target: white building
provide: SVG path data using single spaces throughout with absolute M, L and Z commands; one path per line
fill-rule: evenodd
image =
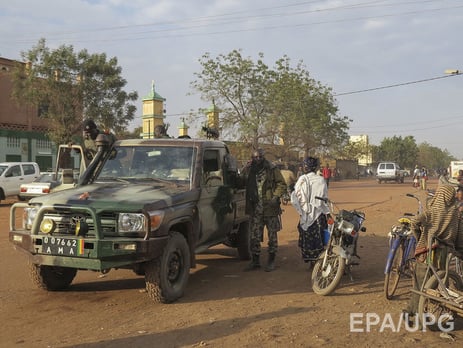
M 358 160 L 358 164 L 361 166 L 368 166 L 372 164 L 372 156 L 369 145 L 369 140 L 368 135 L 352 135 L 354 136 L 350 136 L 349 142 L 353 144 L 357 144 L 365 148 L 366 152 L 364 155 L 360 156 Z

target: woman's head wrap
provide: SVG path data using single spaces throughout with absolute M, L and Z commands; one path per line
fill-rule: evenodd
M 304 169 L 308 172 L 313 172 L 318 168 L 319 164 L 319 159 L 314 157 L 309 157 L 311 156 L 307 157 L 306 157 L 303 162 Z

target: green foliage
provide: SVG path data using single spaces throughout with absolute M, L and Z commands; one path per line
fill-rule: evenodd
M 24 103 L 38 108 L 40 117 L 46 118 L 50 129 L 48 133 L 49 138 L 56 143 L 65 143 L 71 141 L 75 134 L 81 134 L 81 125 L 84 118 L 91 118 L 103 129 L 109 129 L 117 133 L 127 128 L 128 124 L 134 117 L 136 106 L 131 103 L 137 100 L 138 96 L 136 92 L 126 93 L 123 89 L 127 81 L 121 77 L 121 69 L 117 64 L 117 58 L 107 59 L 105 54 L 90 54 L 85 50 L 74 52 L 73 46 L 63 45 L 54 50 L 50 50 L 45 44 L 45 39 L 40 39 L 37 45 L 30 50 L 20 53 L 25 64 L 18 64 L 13 73 L 13 97 L 17 102 Z
M 253 143 L 256 148 L 260 139 L 266 136 L 263 132 L 264 119 L 267 113 L 266 104 L 266 85 L 268 81 L 269 68 L 260 60 L 255 64 L 251 59 L 244 59 L 239 51 L 235 50 L 226 55 L 221 54 L 213 60 L 207 52 L 199 61 L 202 67 L 202 71 L 194 74 L 198 79 L 190 83 L 191 87 L 200 92 L 202 100 L 214 101 L 221 111 L 221 120 L 222 134 L 231 136 L 239 133 L 238 139 L 233 139 Z
M 417 164 L 424 166 L 427 168 L 432 169 L 447 168 L 452 160 L 456 160 L 456 158 L 450 155 L 450 153 L 446 150 L 442 150 L 427 143 L 423 142 L 418 146 L 419 154 L 418 152 Z
M 221 111 L 221 131 L 224 136 L 230 136 L 233 140 L 251 143 L 255 149 L 261 144 L 284 144 L 279 149 L 279 157 L 284 157 L 294 150 L 303 150 L 307 153 L 327 151 L 342 146 L 348 139 L 347 131 L 350 120 L 346 117 L 339 117 L 337 107 L 330 90 L 311 78 L 301 61 L 295 68 L 291 67 L 289 58 L 285 56 L 277 61 L 273 70 L 264 64 L 262 52 L 256 62 L 249 58 L 243 58 L 240 51 L 235 50 L 226 55 L 222 54 L 212 59 L 207 52 L 199 61 L 202 68 L 201 72 L 195 74 L 197 79 L 191 83 L 192 89 L 200 92 L 202 100 L 213 101 Z
M 338 151 L 335 155 L 335 159 L 354 160 L 359 160 L 363 157 L 367 159 L 372 151 L 373 146 L 372 146 L 364 142 L 360 141 L 358 142 L 349 142 Z
M 384 138 L 380 145 L 376 147 L 372 147 L 373 160 L 376 162 L 383 161 L 393 161 L 398 163 L 403 168 L 414 168 L 416 165 L 423 166 L 429 169 L 447 168 L 450 162 L 456 159 L 446 150 L 442 150 L 425 142 L 417 145 L 413 136 L 406 136 L 405 138 L 395 136 L 391 138 Z
M 326 152 L 331 154 L 348 141 L 347 131 L 350 120 L 346 117 L 337 116 L 338 109 L 329 88 L 325 87 L 319 82 L 312 79 L 301 61 L 292 69 L 289 57 L 284 57 L 276 62 L 276 67 L 272 74 L 273 78 L 269 85 L 269 96 L 267 103 L 270 113 L 266 124 L 268 133 L 273 135 L 273 139 L 266 139 L 269 141 L 281 139 L 283 147 L 288 152 L 296 148 L 304 150 L 306 154 L 310 152 L 314 154 Z
M 141 126 L 136 128 L 131 132 L 127 130 L 123 130 L 117 134 L 117 138 L 120 140 L 125 139 L 140 139 L 143 132 L 143 128 Z
M 403 168 L 411 168 L 415 165 L 418 155 L 418 148 L 415 140 L 413 136 L 406 136 L 404 139 L 400 136 L 394 136 L 391 138 L 384 138 L 381 143 L 376 154 L 376 161 L 391 161 L 395 162 Z

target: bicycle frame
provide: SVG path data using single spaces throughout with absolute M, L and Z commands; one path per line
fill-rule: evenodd
M 416 239 L 411 229 L 409 217 L 416 215 L 411 213 L 405 213 L 398 221 L 400 225 L 393 225 L 389 234 L 389 250 L 386 260 L 384 274 L 385 274 L 384 287 L 384 291 L 387 299 L 391 299 L 394 295 L 400 280 L 404 276 L 410 278 L 413 272 L 415 258 L 414 256 L 416 244 Z M 418 209 L 417 214 L 421 213 L 423 209 L 422 203 L 418 197 L 409 193 L 405 195 L 416 199 L 418 203 Z
M 392 237 L 392 241 L 391 246 L 389 250 L 386 262 L 385 274 L 390 273 L 392 265 L 393 257 L 396 251 L 399 247 L 403 247 L 403 257 L 401 261 L 400 268 L 400 272 L 403 272 L 404 268 L 408 262 L 415 259 L 414 255 L 414 251 L 416 244 L 416 239 L 413 235 L 409 236 L 404 234 L 400 234 Z
M 452 258 L 457 258 L 451 251 L 447 256 L 445 268 L 443 274 L 432 264 L 433 254 L 434 256 L 434 250 L 428 253 L 426 263 L 428 264 L 423 282 L 419 290 L 411 289 L 411 291 L 423 297 L 425 297 L 440 303 L 449 309 L 455 311 L 460 315 L 463 315 L 463 293 L 456 293 L 446 286 L 450 271 L 450 265 Z M 437 281 L 437 290 L 438 294 L 433 294 L 426 290 L 426 283 L 433 275 Z

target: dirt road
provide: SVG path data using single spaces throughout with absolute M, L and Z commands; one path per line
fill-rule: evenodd
M 0 347 L 274 347 L 346 347 L 401 347 L 413 344 L 420 347 L 442 344 L 461 345 L 463 341 L 463 326 L 456 320 L 455 341 L 441 338 L 438 332 L 407 332 L 403 326 L 397 330 L 398 319 L 409 298 L 409 281 L 402 282 L 396 299 L 388 302 L 383 295 L 383 272 L 387 249 L 387 231 L 402 213 L 417 211 L 416 201 L 405 196 L 408 192 L 420 194 L 424 199 L 424 193 L 413 188 L 411 184 L 378 184 L 372 180 L 331 182 L 329 192 L 330 198 L 344 208 L 354 208 L 366 211 L 367 232 L 359 238 L 360 265 L 354 269 L 354 283 L 346 276 L 335 293 L 323 298 L 312 292 L 307 265 L 301 261 L 297 244 L 297 216 L 292 206 L 284 206 L 283 229 L 279 235 L 280 248 L 277 258 L 277 270 L 269 273 L 263 271 L 243 272 L 246 262 L 237 261 L 235 250 L 220 246 L 199 257 L 199 266 L 192 271 L 184 297 L 174 304 L 165 305 L 152 303 L 144 291 L 144 279 L 124 269 L 105 274 L 80 271 L 68 291 L 47 293 L 34 287 L 29 279 L 27 258 L 8 242 L 8 215 L 12 200 L 0 202 L 0 318 Z M 367 326 L 367 318 L 380 320 L 378 324 Z M 383 325 L 388 316 L 392 319 L 393 327 Z M 430 181 L 430 188 L 435 187 L 436 181 Z

